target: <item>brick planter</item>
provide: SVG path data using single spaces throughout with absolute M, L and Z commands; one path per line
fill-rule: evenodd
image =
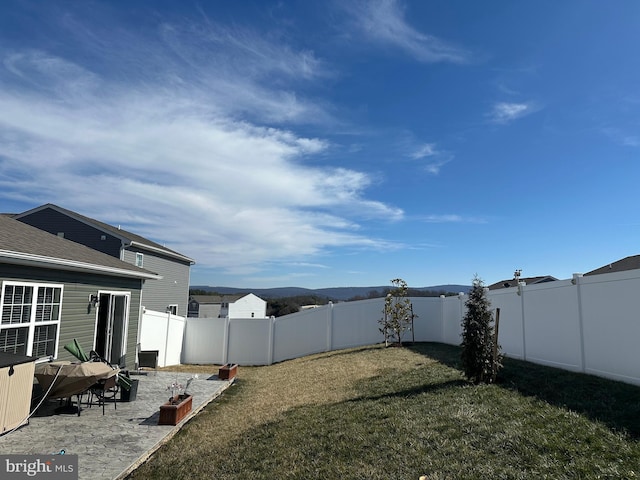
M 239 365 L 235 364 L 228 363 L 220 367 L 218 374 L 219 379 L 224 380 L 232 380 L 237 374 L 238 366 Z
M 177 425 L 192 409 L 192 395 L 175 395 L 172 401 L 169 401 L 160 406 L 160 416 L 158 422 L 159 425 Z

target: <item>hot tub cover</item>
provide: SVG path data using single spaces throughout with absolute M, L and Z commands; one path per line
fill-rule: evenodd
M 4 352 L 0 352 L 0 368 L 8 367 L 26 363 L 33 362 L 37 359 L 34 357 L 27 356 L 10 353 Z

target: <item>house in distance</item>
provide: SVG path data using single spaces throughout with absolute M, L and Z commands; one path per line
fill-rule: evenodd
M 267 302 L 253 294 L 247 294 L 209 295 L 195 295 L 191 296 L 189 302 L 188 317 L 207 318 L 266 318 L 266 314 Z

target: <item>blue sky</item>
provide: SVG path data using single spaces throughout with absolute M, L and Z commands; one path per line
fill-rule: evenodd
M 310 287 L 386 285 L 399 276 L 415 287 L 451 283 L 469 284 L 476 273 L 488 283 L 511 277 L 516 268 L 525 276 L 548 275 L 564 278 L 640 252 L 639 188 L 640 170 L 640 2 L 622 0 L 611 7 L 599 1 L 482 2 L 462 1 L 113 1 L 6 1 L 0 2 L 0 211 L 19 212 L 50 202 L 141 234 L 195 259 L 191 283 L 245 287 L 295 286 Z

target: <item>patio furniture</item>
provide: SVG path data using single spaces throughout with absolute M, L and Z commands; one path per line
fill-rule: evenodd
M 100 356 L 97 352 L 93 350 L 87 355 L 84 350 L 80 345 L 76 338 L 73 341 L 63 347 L 64 348 L 82 362 L 92 361 L 95 362 L 102 362 L 113 368 L 116 368 L 109 362 Z M 117 384 L 122 387 L 125 391 L 131 388 L 132 383 L 127 374 L 118 372 L 117 379 Z
M 84 362 L 85 361 L 89 361 L 90 359 L 89 357 L 82 348 L 75 337 L 69 344 L 64 345 L 64 349 L 71 353 L 73 355 L 79 360 Z
M 67 408 L 73 407 L 71 397 L 76 396 L 78 402 L 76 414 L 80 415 L 81 409 L 81 396 L 101 380 L 105 380 L 112 377 L 117 378 L 118 368 L 113 368 L 104 362 L 89 362 L 73 363 L 66 361 L 60 361 L 40 364 L 36 365 L 34 374 L 45 393 L 48 391 L 47 398 L 67 399 Z
M 138 373 L 140 373 L 140 368 L 144 367 L 147 368 L 154 368 L 154 374 L 157 374 L 159 351 L 157 350 L 148 350 L 144 351 L 139 349 L 138 354 Z
M 105 415 L 105 405 L 107 400 L 113 401 L 114 409 L 117 410 L 117 403 L 116 399 L 119 389 L 117 379 L 117 375 L 101 379 L 89 388 L 89 397 L 88 404 L 91 408 L 94 396 L 97 400 L 98 406 L 102 406 L 102 414 Z

